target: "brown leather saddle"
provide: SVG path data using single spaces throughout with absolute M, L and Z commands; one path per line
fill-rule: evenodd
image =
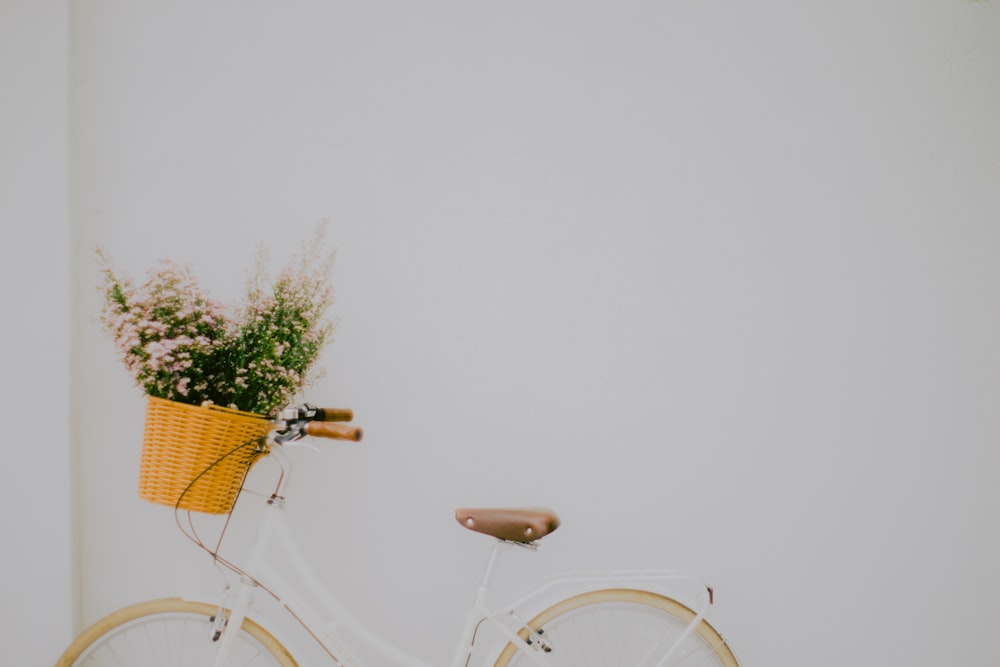
M 545 509 L 474 509 L 460 508 L 455 511 L 456 520 L 465 528 L 503 540 L 512 542 L 525 543 L 533 542 L 556 530 L 561 522 L 553 511 Z

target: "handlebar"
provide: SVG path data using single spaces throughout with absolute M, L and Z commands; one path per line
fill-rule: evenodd
M 364 434 L 360 427 L 343 424 L 353 419 L 353 410 L 341 408 L 320 408 L 308 403 L 287 407 L 278 413 L 275 422 L 277 427 L 272 436 L 275 443 L 284 444 L 297 440 L 307 435 L 332 439 L 360 442 Z
M 304 432 L 308 435 L 333 439 L 348 440 L 356 442 L 360 442 L 363 437 L 363 432 L 362 428 L 339 423 L 334 423 L 331 419 L 324 422 L 316 421 L 306 423 L 304 427 Z
M 315 408 L 315 413 L 314 420 L 320 422 L 349 422 L 353 420 L 353 411 L 349 409 L 333 408 Z

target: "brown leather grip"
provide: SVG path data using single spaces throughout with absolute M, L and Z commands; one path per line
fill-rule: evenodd
M 353 411 L 349 409 L 335 408 L 317 408 L 314 420 L 324 422 L 349 422 L 353 420 Z
M 319 437 L 360 442 L 363 437 L 363 432 L 360 427 L 330 422 L 315 422 L 310 422 L 305 425 L 305 432 L 309 435 Z

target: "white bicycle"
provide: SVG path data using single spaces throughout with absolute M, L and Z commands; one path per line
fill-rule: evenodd
M 325 410 L 306 404 L 282 411 L 267 439 L 245 444 L 272 458 L 280 468 L 280 477 L 259 518 L 255 542 L 239 566 L 207 546 L 192 532 L 188 534 L 221 566 L 237 574 L 238 581 L 221 602 L 209 603 L 176 598 L 143 602 L 112 613 L 83 632 L 64 653 L 55 666 L 202 667 L 230 667 L 252 665 L 291 667 L 299 664 L 261 621 L 249 618 L 255 594 L 263 590 L 298 621 L 329 657 L 329 665 L 361 666 L 349 642 L 362 643 L 381 656 L 378 666 L 433 667 L 428 663 L 406 653 L 355 619 L 325 588 L 300 553 L 286 527 L 282 510 L 292 467 L 286 450 L 307 436 L 360 441 L 361 429 L 345 424 L 353 418 L 349 410 Z M 713 591 L 685 574 L 670 572 L 614 572 L 566 577 L 547 582 L 528 595 L 509 604 L 493 605 L 492 579 L 502 553 L 514 548 L 536 549 L 539 541 L 560 525 L 552 511 L 533 509 L 458 509 L 455 517 L 463 527 L 497 538 L 449 667 L 468 667 L 472 664 L 518 667 L 648 666 L 739 667 L 729 644 L 703 617 L 713 601 Z M 493 652 L 483 660 L 476 641 L 485 635 L 499 638 Z M 575 593 L 552 604 L 554 594 L 568 590 Z M 284 557 L 293 567 L 278 567 L 279 557 Z M 290 571 L 299 581 L 298 587 L 286 578 Z

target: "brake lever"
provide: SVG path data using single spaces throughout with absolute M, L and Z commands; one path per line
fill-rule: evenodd
M 318 453 L 319 449 L 310 442 L 304 440 L 306 435 L 305 428 L 307 424 L 315 418 L 320 409 L 309 403 L 301 404 L 287 407 L 278 413 L 275 422 L 282 426 L 273 437 L 274 441 L 286 447 L 304 447 Z
M 318 453 L 318 448 L 310 442 L 304 440 L 306 435 L 305 428 L 309 421 L 309 419 L 293 408 L 284 411 L 276 421 L 280 427 L 272 436 L 273 441 L 284 447 L 304 447 Z

